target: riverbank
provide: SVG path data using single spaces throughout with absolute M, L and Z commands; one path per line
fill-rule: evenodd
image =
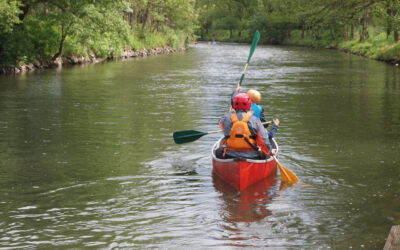
M 194 12 L 194 4 L 190 2 L 179 2 L 179 9 L 176 1 L 159 2 L 156 6 L 154 2 L 136 3 L 125 1 L 77 1 L 57 3 L 53 1 L 21 1 L 2 1 L 0 5 L 0 64 L 0 74 L 17 74 L 24 72 L 70 65 L 89 63 L 95 63 L 127 57 L 138 57 L 170 52 L 185 46 L 186 42 L 192 39 L 196 16 Z
M 344 52 L 380 61 L 399 66 L 400 64 L 400 41 L 394 41 L 393 36 L 387 37 L 385 32 L 369 36 L 371 37 L 361 43 L 358 36 L 356 36 L 350 40 L 333 40 L 328 36 L 317 40 L 307 33 L 302 34 L 301 30 L 293 30 L 285 39 L 275 44 L 298 46 L 303 46 L 316 48 L 335 49 Z M 233 37 L 229 37 L 227 32 L 222 32 L 217 35 L 213 35 L 202 39 L 208 41 L 214 40 L 220 42 L 236 42 L 243 43 L 243 42 L 250 43 L 252 38 L 250 34 L 246 34 L 239 37 L 235 33 Z M 260 43 L 264 43 L 269 44 L 269 42 L 263 42 L 265 35 L 261 34 L 261 38 Z
M 12 66 L 0 67 L 0 75 L 19 74 L 27 72 L 33 72 L 39 70 L 51 69 L 60 68 L 64 66 L 70 66 L 86 64 L 93 64 L 100 63 L 108 61 L 121 60 L 133 58 L 137 58 L 157 55 L 174 53 L 180 51 L 187 49 L 184 47 L 177 47 L 175 48 L 167 46 L 168 47 L 163 47 L 150 49 L 132 50 L 132 49 L 124 51 L 120 56 L 115 57 L 103 58 L 99 58 L 94 55 L 85 56 L 81 55 L 71 55 L 60 57 L 54 60 L 37 60 L 31 63 L 18 66 Z
M 306 46 L 311 47 L 332 49 L 336 49 L 343 52 L 348 53 L 354 54 L 360 56 L 385 62 L 399 67 L 400 61 L 400 41 L 394 41 L 392 37 L 387 38 L 386 34 L 382 33 L 372 36 L 368 39 L 362 42 L 357 38 L 347 41 L 332 41 L 328 39 L 324 39 L 316 40 L 311 38 L 307 36 L 301 37 L 301 31 L 293 31 L 291 34 L 290 39 L 286 39 L 283 44 L 289 45 Z

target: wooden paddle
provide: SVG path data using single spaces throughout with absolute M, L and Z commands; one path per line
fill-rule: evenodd
M 260 32 L 258 31 L 256 31 L 253 38 L 252 44 L 250 48 L 250 52 L 248 58 L 241 76 L 240 80 L 238 84 L 238 86 L 241 86 L 243 80 L 249 63 L 251 58 L 253 55 L 257 45 L 260 38 Z
M 273 157 L 277 164 L 279 168 L 281 175 L 281 180 L 284 182 L 286 182 L 294 184 L 298 182 L 299 180 L 297 176 L 290 170 L 284 167 L 278 160 L 274 155 Z
M 192 142 L 200 138 L 205 135 L 210 134 L 222 132 L 222 130 L 211 131 L 209 132 L 204 132 L 193 130 L 185 130 L 181 131 L 178 131 L 173 133 L 173 138 L 175 143 L 177 144 L 181 144 L 185 143 Z M 264 125 L 272 123 L 272 121 L 262 122 L 263 126 Z

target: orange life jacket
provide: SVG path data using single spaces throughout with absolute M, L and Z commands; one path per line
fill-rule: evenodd
M 248 126 L 248 121 L 252 115 L 252 112 L 247 112 L 244 116 L 242 120 L 238 120 L 237 114 L 232 112 L 231 117 L 232 123 L 232 127 L 230 131 L 229 138 L 226 140 L 227 148 L 234 151 L 251 151 L 256 150 L 250 144 L 254 145 L 255 148 L 256 144 L 255 137 L 251 133 Z

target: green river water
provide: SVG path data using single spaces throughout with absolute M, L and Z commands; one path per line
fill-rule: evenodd
M 243 87 L 257 89 L 263 94 L 262 102 L 268 119 L 279 118 L 282 123 L 276 137 L 280 147 L 280 162 L 297 174 L 303 183 L 281 190 L 279 175 L 247 192 L 237 193 L 220 180 L 213 178 L 210 151 L 220 134 L 210 134 L 192 143 L 176 145 L 171 138 L 174 131 L 189 129 L 211 131 L 218 129 L 217 121 L 229 109 L 229 96 L 239 79 L 249 51 L 249 45 L 213 45 L 199 44 L 182 53 L 26 74 L 18 76 L 0 76 L 0 249 L 237 249 L 241 248 L 286 249 L 382 249 L 391 226 L 400 224 L 400 68 L 336 51 L 291 47 L 258 46 L 251 61 Z

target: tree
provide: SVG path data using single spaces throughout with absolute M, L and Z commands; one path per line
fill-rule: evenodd
M 14 25 L 20 23 L 18 16 L 21 13 L 19 8 L 21 4 L 17 1 L 0 0 L 0 34 L 9 33 L 13 32 Z
M 122 12 L 128 8 L 126 2 L 122 0 L 115 1 L 105 0 L 59 0 L 57 1 L 51 1 L 44 3 L 49 12 L 49 13 L 44 16 L 49 20 L 49 24 L 58 27 L 59 35 L 59 40 L 57 52 L 53 55 L 53 59 L 60 57 L 63 53 L 65 42 L 68 37 L 74 35 L 81 35 L 83 34 L 82 30 L 87 30 L 89 35 L 95 36 L 98 34 L 104 34 L 111 33 L 119 38 L 121 35 L 120 31 L 125 31 L 126 26 L 124 27 Z M 93 27 L 87 26 L 89 23 Z M 82 41 L 79 38 L 78 41 Z
M 196 0 L 196 7 L 199 12 L 199 21 L 201 25 L 200 32 L 201 37 L 204 39 L 211 29 L 215 31 L 225 31 L 229 32 L 229 39 L 233 39 L 234 32 L 237 32 L 239 39 L 242 35 L 243 31 L 248 29 L 248 21 L 256 12 L 258 0 L 222 0 L 218 1 L 212 0 Z
M 386 30 L 387 37 L 389 37 L 392 32 L 393 34 L 394 40 L 397 41 L 399 40 L 400 20 L 400 0 L 384 0 L 379 3 L 379 4 L 377 8 L 377 15 L 382 18 L 383 18 L 384 22 L 384 26 Z

